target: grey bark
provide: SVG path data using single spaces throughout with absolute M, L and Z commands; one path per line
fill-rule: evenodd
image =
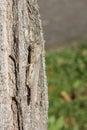
M 44 44 L 44 42 L 42 28 L 37 2 L 36 0 L 0 0 L 0 130 L 47 130 L 47 115 L 48 105 L 47 84 L 45 71 Z M 30 84 L 25 84 L 28 79 Z M 35 45 L 38 45 L 33 48 L 33 51 L 31 47 Z M 29 67 L 32 66 L 34 67 Z

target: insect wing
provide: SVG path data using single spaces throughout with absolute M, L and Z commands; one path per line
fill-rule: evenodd
M 38 94 L 37 96 L 38 92 L 38 83 L 39 79 L 40 65 L 40 57 L 37 62 L 33 65 L 33 70 L 31 76 L 30 82 L 31 88 L 31 94 L 33 102 L 36 103 L 37 102 L 37 98 Z

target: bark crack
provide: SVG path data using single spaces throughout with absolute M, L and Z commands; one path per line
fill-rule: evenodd
M 31 90 L 26 84 L 27 88 L 27 105 L 29 106 L 31 99 Z
M 17 69 L 18 71 L 17 67 L 18 69 L 17 65 L 18 66 L 15 58 L 11 55 L 9 55 L 9 58 L 13 61 L 14 65 L 15 72 L 15 76 L 16 88 L 16 94 L 18 97 L 18 90 L 17 79 L 18 75 L 17 77 Z
M 12 98 L 12 102 L 11 106 L 13 114 L 13 120 L 14 130 L 17 130 L 15 129 L 20 130 L 24 130 L 23 127 L 23 118 L 22 114 L 21 101 L 19 96 L 18 95 L 19 91 L 18 86 L 18 78 L 17 80 L 18 74 L 18 68 L 17 70 L 18 66 L 17 68 L 17 63 L 14 57 L 10 55 L 9 54 L 9 58 L 13 61 L 14 65 L 15 75 L 15 81 L 16 79 L 15 84 L 16 88 L 16 92 L 13 96 Z
M 18 130 L 24 130 L 24 128 L 23 128 L 23 120 L 22 119 L 23 119 L 23 115 L 22 115 L 22 109 L 20 104 L 22 103 L 18 102 L 18 99 L 16 99 L 16 97 L 12 97 L 12 106 L 11 107 L 12 107 L 12 110 L 14 114 L 17 114 L 12 116 L 16 116 L 17 118 L 16 120 L 17 120 L 17 123 L 18 123 Z M 15 124 L 16 122 L 13 123 L 14 124 L 14 128 L 16 124 Z M 15 113 L 15 110 L 16 110 L 16 113 Z M 16 106 L 14 107 L 14 106 Z M 15 108 L 16 107 L 16 108 Z M 15 118 L 15 117 L 14 118 Z
M 28 54 L 27 61 L 26 74 L 26 81 L 27 93 L 27 105 L 29 106 L 31 98 L 31 91 L 30 87 L 28 83 L 29 77 L 29 67 L 30 69 L 29 65 L 31 64 L 31 44 L 28 48 Z

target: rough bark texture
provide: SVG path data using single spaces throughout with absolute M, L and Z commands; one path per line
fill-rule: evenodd
M 40 18 L 38 8 L 37 1 L 35 0 L 0 0 L 0 130 L 47 130 L 47 118 L 48 102 L 47 87 L 45 73 L 44 48 L 44 43 L 42 30 Z M 30 84 L 25 84 L 28 79 Z M 33 51 L 31 47 L 35 45 L 38 45 L 33 48 Z M 34 67 L 29 67 L 32 66 Z

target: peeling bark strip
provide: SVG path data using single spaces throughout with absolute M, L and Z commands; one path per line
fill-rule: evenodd
M 37 0 L 11 0 L 5 1 L 7 0 L 1 0 L 0 3 L 0 129 L 3 130 L 47 130 L 47 119 L 48 103 L 47 86 L 46 81 L 44 54 L 44 43 L 42 29 L 38 7 L 37 2 Z

